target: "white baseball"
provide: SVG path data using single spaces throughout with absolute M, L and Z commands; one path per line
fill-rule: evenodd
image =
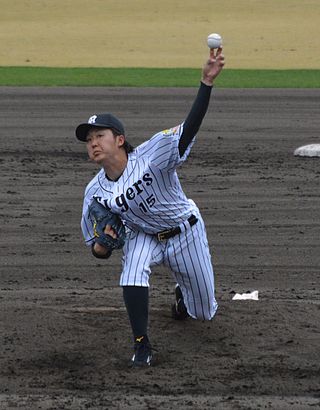
M 215 33 L 213 33 L 208 36 L 207 41 L 208 47 L 211 49 L 213 49 L 221 47 L 222 43 L 222 38 L 219 34 Z

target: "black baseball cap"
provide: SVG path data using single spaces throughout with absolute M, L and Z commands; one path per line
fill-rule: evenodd
M 91 116 L 86 123 L 82 123 L 78 125 L 75 132 L 77 138 L 81 141 L 86 141 L 87 134 L 90 128 L 94 127 L 107 128 L 112 128 L 121 133 L 119 134 L 125 135 L 124 127 L 120 120 L 113 115 L 109 113 L 99 114 Z

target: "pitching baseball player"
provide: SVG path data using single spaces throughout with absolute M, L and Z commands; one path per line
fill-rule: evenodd
M 172 317 L 178 320 L 190 317 L 196 319 L 211 320 L 218 308 L 214 293 L 214 276 L 204 223 L 197 205 L 183 193 L 177 173 L 177 168 L 187 159 L 200 126 L 207 110 L 214 81 L 224 67 L 224 58 L 221 47 L 216 50 L 211 49 L 209 58 L 204 65 L 199 89 L 191 110 L 184 122 L 177 126 L 157 133 L 150 139 L 134 149 L 126 139 L 123 124 L 112 114 L 92 115 L 87 122 L 79 125 L 76 129 L 76 135 L 78 139 L 85 142 L 90 159 L 102 168 L 86 187 L 83 206 L 82 229 L 86 244 L 92 247 L 92 254 L 99 258 L 109 258 L 114 250 L 123 247 L 123 266 L 120 283 L 134 338 L 134 353 L 130 363 L 132 367 L 150 366 L 152 359 L 152 347 L 148 337 L 148 296 L 149 278 L 152 266 L 163 263 L 170 269 L 177 284 L 175 290 L 175 302 L 172 308 Z M 120 231 L 100 215 L 101 208 L 109 211 L 118 216 L 125 225 L 126 239 L 119 238 Z M 94 213 L 97 202 L 100 207 L 99 213 Z M 109 243 L 121 239 L 121 245 Z

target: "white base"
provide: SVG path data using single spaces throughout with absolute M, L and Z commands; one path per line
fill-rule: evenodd
M 309 145 L 303 146 L 298 148 L 294 151 L 294 155 L 297 156 L 316 157 L 320 157 L 320 144 L 311 144 Z

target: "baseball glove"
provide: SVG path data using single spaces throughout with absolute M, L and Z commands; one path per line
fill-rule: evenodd
M 97 198 L 93 198 L 93 199 L 89 206 L 89 214 L 92 221 L 93 225 L 94 234 L 96 242 L 105 247 L 109 250 L 120 249 L 124 246 L 126 234 L 125 232 L 125 228 L 119 216 L 115 214 L 98 202 Z M 106 225 L 110 225 L 115 232 L 118 237 L 114 238 L 104 232 Z

